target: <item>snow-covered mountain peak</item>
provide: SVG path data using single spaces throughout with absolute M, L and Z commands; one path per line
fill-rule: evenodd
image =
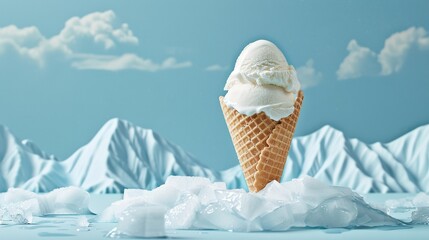
M 71 179 L 76 179 L 75 184 L 94 191 L 101 192 L 121 192 L 125 187 L 142 188 L 154 188 L 164 181 L 170 175 L 195 175 L 208 177 L 215 180 L 219 177 L 219 173 L 212 171 L 199 162 L 192 156 L 179 147 L 164 139 L 150 129 L 145 129 L 127 121 L 115 118 L 106 123 L 89 143 L 78 150 L 71 157 L 64 161 L 64 165 L 73 178 Z
M 1 141 L 5 142 L 6 141 L 12 141 L 14 142 L 16 138 L 10 131 L 6 126 L 0 124 L 0 137 Z
M 307 135 L 296 137 L 295 139 L 303 141 L 323 141 L 327 142 L 343 140 L 346 138 L 343 132 L 329 125 L 324 125 L 324 126 L 317 130 Z
M 240 165 L 220 172 L 210 169 L 180 147 L 165 139 L 151 129 L 145 129 L 125 120 L 115 118 L 106 122 L 91 140 L 67 159 L 60 161 L 44 152 L 31 141 L 18 139 L 5 127 L 0 125 L 0 191 L 5 190 L 9 187 L 20 187 L 35 191 L 49 191 L 57 187 L 72 185 L 81 187 L 89 191 L 100 193 L 105 192 L 122 192 L 124 188 L 141 188 L 150 189 L 163 184 L 169 175 L 186 175 L 207 177 L 215 181 L 225 181 L 229 187 L 240 188 L 246 186 Z M 389 143 L 379 143 L 367 144 L 357 139 L 350 139 L 341 131 L 331 126 L 327 125 L 309 135 L 293 138 L 283 176 L 283 182 L 303 175 L 309 175 L 330 184 L 349 187 L 361 193 L 372 192 L 406 192 L 429 191 L 429 125 L 422 126 Z
M 415 146 L 417 147 L 421 146 L 418 143 L 422 141 L 429 141 L 429 124 L 427 124 L 416 128 L 407 133 L 392 141 L 387 144 L 398 144 L 406 142 L 409 144 L 417 145 Z
M 58 159 L 53 154 L 49 154 L 45 152 L 36 144 L 32 141 L 28 139 L 25 139 L 21 141 L 22 145 L 25 146 L 27 151 L 31 152 L 40 156 L 41 158 L 55 160 L 57 161 Z

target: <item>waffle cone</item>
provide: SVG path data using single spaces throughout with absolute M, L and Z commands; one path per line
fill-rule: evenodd
M 251 116 L 241 114 L 236 110 L 225 105 L 222 97 L 219 98 L 222 110 L 242 169 L 250 192 L 257 192 L 261 190 L 270 182 L 274 180 L 280 181 L 286 161 L 291 142 L 299 116 L 304 94 L 300 90 L 294 106 L 295 110 L 291 115 L 278 121 L 273 120 L 264 113 L 255 114 Z

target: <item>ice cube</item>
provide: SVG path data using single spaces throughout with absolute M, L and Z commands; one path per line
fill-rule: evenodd
M 33 199 L 25 200 L 26 201 L 8 203 L 0 206 L 0 224 L 5 220 L 10 220 L 17 224 L 31 224 L 33 221 L 33 215 L 40 215 L 39 204 L 36 198 L 31 198 Z
M 210 187 L 211 189 L 216 190 L 226 190 L 226 183 L 224 182 L 215 182 L 211 184 Z
M 340 197 L 338 198 L 332 198 L 327 200 L 314 209 L 310 210 L 305 220 L 307 226 L 314 227 L 337 228 L 351 226 L 353 222 L 356 218 L 358 213 L 356 204 L 348 198 Z
M 358 210 L 358 214 L 356 218 L 356 220 L 353 225 L 356 226 L 366 226 L 370 227 L 385 226 L 392 226 L 403 225 L 404 223 L 388 215 L 384 212 L 380 210 L 373 208 L 361 198 L 353 198 Z
M 418 194 L 412 199 L 412 203 L 413 203 L 415 207 L 429 207 L 429 195 L 428 195 L 425 193 L 422 192 Z
M 169 176 L 166 181 L 165 185 L 170 186 L 171 186 L 182 192 L 190 192 L 194 194 L 198 194 L 200 190 L 204 187 L 211 185 L 211 181 L 207 178 L 202 177 L 184 176 Z
M 291 191 L 292 198 L 298 201 L 303 201 L 307 204 L 314 208 L 323 202 L 329 199 L 334 197 L 347 196 L 359 196 L 350 189 L 344 187 L 330 186 L 320 181 L 308 176 L 303 176 L 302 178 L 291 180 L 293 181 L 283 184 L 287 189 Z
M 31 199 L 26 201 L 16 203 L 12 203 L 6 206 L 6 212 L 10 220 L 16 223 L 17 224 L 31 224 L 33 220 L 33 216 L 31 206 L 32 203 L 29 201 L 35 201 L 35 199 Z
M 90 230 L 89 226 L 90 224 L 87 218 L 88 217 L 83 216 L 79 216 L 77 219 L 75 225 L 76 223 L 76 231 L 88 231 Z
M 164 216 L 166 211 L 164 207 L 160 206 L 139 206 L 137 207 L 132 207 L 123 212 L 118 222 L 117 231 L 123 234 L 133 237 L 165 237 L 165 223 Z
M 277 208 L 265 215 L 260 218 L 261 225 L 264 230 L 275 231 L 284 231 L 288 229 L 293 225 L 294 221 L 294 219 L 290 206 L 286 205 L 285 206 L 281 206 Z
M 202 188 L 198 194 L 199 199 L 201 204 L 204 205 L 208 205 L 206 204 L 212 203 L 217 201 L 217 198 L 215 192 L 219 190 L 226 190 L 226 184 L 223 182 L 214 182 L 214 183 L 208 186 L 209 187 Z
M 154 204 L 158 204 L 163 205 L 168 208 L 170 208 L 174 207 L 176 202 L 180 196 L 181 192 L 177 189 L 173 187 L 166 185 L 161 185 L 161 186 L 149 192 L 146 197 L 147 197 L 147 201 Z
M 223 204 L 241 217 L 247 220 L 253 220 L 259 216 L 261 216 L 274 210 L 279 206 L 257 195 L 258 194 L 248 193 L 243 190 L 236 191 L 234 190 L 219 190 L 216 191 L 217 199 Z
M 149 203 L 143 198 L 139 197 L 137 198 L 132 198 L 130 199 L 117 201 L 113 203 L 102 212 L 97 218 L 97 222 L 117 222 L 120 216 L 126 209 L 130 208 L 143 207 L 153 205 Z
M 194 221 L 192 225 L 193 228 L 198 229 L 203 229 L 207 230 L 212 229 L 219 229 L 218 227 L 211 223 L 203 213 L 203 210 L 209 205 L 204 206 L 202 205 L 198 211 L 196 213 Z
M 152 204 L 157 205 L 162 205 L 168 208 L 171 208 L 175 206 L 175 204 L 181 193 L 178 189 L 164 184 L 150 191 L 149 190 L 135 189 L 126 189 L 124 193 L 124 200 L 128 200 L 134 198 L 141 198 L 145 201 Z
M 312 207 L 302 201 L 297 201 L 286 205 L 290 208 L 294 219 L 294 223 L 293 226 L 300 227 L 304 227 L 306 226 L 305 221 L 305 219 L 307 215 L 309 210 L 313 208 Z
M 303 179 L 301 178 L 296 178 L 298 179 L 293 179 L 290 181 L 281 183 L 292 195 L 293 196 L 302 195 L 302 190 L 303 192 L 304 186 Z
M 39 200 L 43 210 L 45 214 L 84 214 L 89 213 L 88 206 L 90 197 L 89 193 L 79 188 L 71 186 L 73 187 L 69 187 L 59 188 L 54 190 L 45 195 L 40 196 Z
M 240 217 L 229 209 L 228 207 L 219 203 L 211 203 L 203 208 L 202 210 L 198 212 L 198 219 L 203 219 L 210 224 L 216 228 L 214 229 L 219 229 L 229 231 L 247 232 L 254 231 L 262 231 L 262 228 L 259 221 L 247 221 Z
M 96 222 L 103 223 L 108 223 L 117 222 L 118 218 L 117 219 L 115 215 L 116 209 L 113 204 L 106 208 L 99 214 L 98 215 L 96 219 Z
M 411 218 L 412 220 L 412 224 L 422 224 L 429 225 L 429 207 L 418 207 L 417 210 L 413 211 L 412 214 Z
M 15 188 L 9 188 L 7 192 L 4 195 L 4 196 L 3 200 L 5 204 L 10 203 L 15 203 L 25 201 L 31 199 L 37 199 L 37 194 L 34 193 L 23 189 Z
M 23 208 L 26 212 L 30 212 L 31 214 L 32 215 L 39 216 L 43 215 L 40 208 L 39 204 L 38 195 L 32 192 L 26 190 L 15 188 L 9 188 L 7 192 L 4 195 L 4 204 L 5 204 L 12 207 L 12 206 L 16 206 L 19 208 Z
M 202 205 L 207 205 L 210 203 L 216 202 L 217 200 L 215 192 L 215 190 L 209 188 L 205 188 L 201 190 L 198 195 L 199 200 Z
M 415 207 L 413 202 L 412 199 L 406 198 L 401 198 L 399 199 L 390 199 L 386 201 L 385 202 L 386 208 L 391 209 L 389 210 L 400 209 L 412 209 Z
M 144 196 L 147 194 L 148 190 L 140 189 L 126 189 L 124 190 L 123 199 L 126 200 L 133 198 Z
M 4 203 L 7 204 L 23 203 L 23 205 L 32 205 L 28 206 L 33 215 L 37 215 L 39 216 L 49 214 L 79 214 L 88 213 L 89 196 L 88 192 L 76 187 L 67 187 L 65 188 L 60 188 L 43 195 L 39 195 L 35 193 L 26 190 L 15 188 L 10 188 L 4 195 Z
M 90 224 L 87 218 L 88 217 L 82 216 L 80 216 L 76 221 L 76 226 L 79 227 L 89 227 Z
M 195 219 L 196 213 L 200 207 L 200 203 L 198 198 L 195 194 L 187 193 L 182 195 L 176 206 L 168 210 L 166 214 L 166 227 L 170 229 L 190 229 Z
M 10 208 L 8 212 L 10 220 L 18 224 L 30 224 L 32 220 L 32 215 L 20 208 Z
M 279 183 L 278 181 L 274 180 L 266 185 L 266 187 L 257 193 L 259 195 L 269 200 L 276 201 L 283 203 L 286 203 L 291 202 L 294 200 L 292 194 L 287 188 L 286 186 Z
M 199 200 L 202 205 L 207 205 L 214 202 L 217 202 L 218 200 L 215 192 L 218 191 L 211 188 L 202 188 L 198 195 Z
M 105 216 L 114 222 L 121 217 L 123 212 L 139 207 L 146 207 L 154 203 L 166 206 L 165 222 L 166 228 L 175 229 L 218 229 L 232 231 L 260 231 L 264 230 L 277 231 L 284 231 L 291 227 L 302 227 L 306 226 L 321 227 L 346 227 L 363 226 L 402 225 L 402 222 L 389 216 L 385 213 L 368 205 L 362 197 L 347 188 L 329 186 L 310 177 L 305 177 L 281 184 L 275 181 L 270 183 L 259 193 L 248 193 L 242 189 L 226 190 L 223 183 L 211 183 L 206 178 L 170 177 L 166 184 L 151 191 L 132 191 L 127 194 L 126 199 L 114 203 L 104 211 L 101 217 Z M 115 234 L 116 230 L 110 233 Z
M 5 210 L 4 206 L 0 205 L 0 225 L 3 224 L 3 220 L 6 214 L 6 208 Z

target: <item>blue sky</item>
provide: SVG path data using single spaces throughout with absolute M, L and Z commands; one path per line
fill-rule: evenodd
M 429 67 L 429 26 L 429 1 L 263 1 L 164 1 L 67 1 L 45 1 L 1 1 L 0 6 L 0 123 L 6 125 L 19 137 L 32 139 L 43 149 L 64 158 L 89 141 L 103 124 L 111 118 L 119 117 L 146 128 L 151 128 L 193 154 L 207 165 L 217 169 L 224 169 L 238 163 L 219 105 L 218 96 L 224 95 L 223 87 L 238 55 L 244 46 L 253 41 L 262 38 L 274 42 L 285 54 L 289 62 L 294 65 L 304 86 L 305 99 L 296 135 L 304 135 L 329 124 L 345 132 L 346 136 L 359 138 L 367 142 L 389 141 L 418 126 L 429 123 Z

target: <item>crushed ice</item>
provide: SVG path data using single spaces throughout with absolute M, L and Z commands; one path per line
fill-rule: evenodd
M 90 213 L 88 209 L 89 199 L 90 197 L 88 192 L 76 187 L 66 187 L 57 189 L 45 194 L 37 194 L 26 190 L 15 188 L 10 188 L 7 192 L 2 195 L 2 199 L 0 203 L 0 224 L 6 221 L 11 221 L 17 224 L 31 224 L 33 220 L 33 216 L 42 216 L 50 214 L 86 214 Z
M 11 221 L 17 224 L 31 224 L 33 220 L 33 214 L 32 214 L 34 207 L 36 203 L 31 200 L 27 200 L 29 201 L 25 201 L 12 204 L 5 204 L 0 206 L 0 224 L 3 224 L 4 221 Z
M 85 216 L 79 216 L 77 219 L 75 225 L 76 223 L 76 231 L 88 231 L 90 230 L 89 225 L 90 227 L 90 224 L 87 217 Z
M 425 193 L 421 192 L 412 198 L 404 198 L 387 200 L 385 203 L 387 213 L 392 216 L 403 219 L 411 224 L 422 224 L 429 225 L 429 196 Z
M 365 226 L 370 227 L 403 225 L 403 222 L 390 216 L 381 210 L 372 207 L 364 201 L 362 197 L 348 188 L 331 186 L 325 184 L 313 178 L 307 176 L 284 183 L 271 182 L 264 189 L 257 193 L 249 193 L 240 189 L 227 190 L 224 183 L 212 183 L 207 178 L 170 176 L 165 184 L 151 191 L 135 189 L 125 189 L 123 200 L 115 202 L 103 211 L 98 220 L 102 222 L 119 222 L 118 228 L 122 232 L 131 232 L 127 235 L 142 236 L 142 231 L 133 235 L 133 224 L 120 224 L 125 222 L 130 223 L 138 216 L 149 215 L 152 220 L 160 223 L 165 221 L 165 229 L 215 229 L 244 232 L 255 231 L 284 231 L 292 227 L 320 227 L 329 228 Z M 153 212 L 145 212 L 141 209 L 156 208 L 166 210 L 165 215 L 161 214 L 161 210 Z M 141 226 L 146 226 L 147 221 L 141 220 Z
M 106 237 L 165 237 L 165 229 L 211 229 L 246 232 L 253 231 L 285 231 L 292 227 L 319 227 L 326 228 L 396 226 L 407 224 L 429 224 L 429 195 L 420 192 L 413 198 L 405 198 L 385 201 L 385 204 L 376 208 L 367 204 L 360 195 L 345 187 L 330 186 L 308 176 L 283 183 L 273 181 L 258 193 L 249 193 L 241 189 L 228 190 L 223 182 L 212 182 L 207 178 L 170 176 L 164 185 L 152 190 L 126 189 L 122 200 L 113 203 L 98 216 L 97 222 L 118 222 L 117 226 L 108 233 Z M 55 190 L 46 194 L 36 194 L 25 190 L 12 188 L 0 196 L 0 224 L 11 222 L 17 224 L 31 224 L 34 216 L 42 216 L 50 214 L 88 214 L 89 193 L 76 187 L 68 187 Z M 75 223 L 77 231 L 89 231 L 90 223 L 85 216 L 78 216 Z M 408 213 L 407 217 L 396 217 L 397 213 Z
M 166 212 L 165 208 L 161 206 L 149 205 L 143 205 L 130 208 L 121 213 L 119 218 L 117 227 L 111 230 L 106 236 L 109 237 L 114 238 L 131 236 L 132 237 L 165 237 L 165 224 L 164 217 Z

